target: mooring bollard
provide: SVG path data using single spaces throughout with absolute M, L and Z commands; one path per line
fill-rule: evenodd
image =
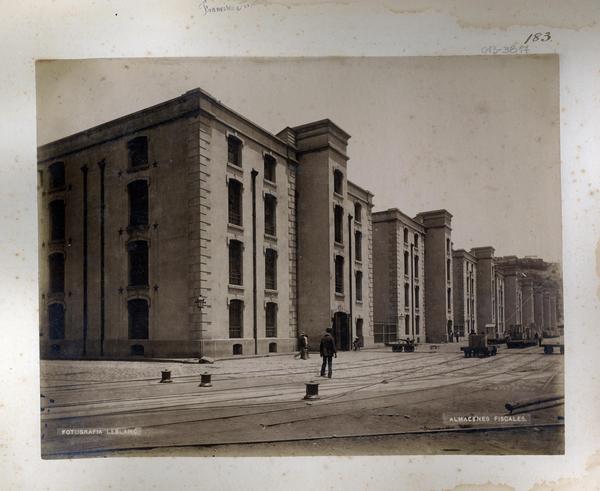
M 211 380 L 211 375 L 212 374 L 204 372 L 206 373 L 201 374 L 201 382 L 199 386 L 200 387 L 212 387 Z
M 308 400 L 312 400 L 319 399 L 318 392 L 318 388 L 319 384 L 313 381 L 306 383 L 306 394 L 303 399 Z
M 161 372 L 161 379 L 159 383 L 170 383 L 172 382 L 171 377 L 171 371 L 169 370 L 164 370 L 162 371 Z

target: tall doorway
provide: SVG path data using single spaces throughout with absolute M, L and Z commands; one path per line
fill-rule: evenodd
M 335 341 L 336 349 L 342 351 L 350 351 L 351 336 L 350 332 L 349 317 L 347 313 L 341 312 L 335 312 L 333 319 L 333 334 Z

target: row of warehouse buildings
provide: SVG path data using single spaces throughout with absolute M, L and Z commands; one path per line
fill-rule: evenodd
M 425 212 L 411 218 L 396 209 L 373 213 L 373 194 L 348 180 L 347 142 L 350 136 L 328 119 L 270 133 L 197 88 L 171 100 L 39 147 L 38 152 L 39 273 L 41 355 L 45 357 L 222 356 L 294 351 L 301 331 L 314 341 L 331 325 L 339 350 L 349 350 L 355 336 L 368 348 L 406 336 L 421 342 L 445 342 L 473 331 L 485 330 L 491 335 L 503 335 L 512 324 L 537 332 L 556 329 L 561 322 L 560 269 L 537 258 L 495 257 L 491 247 L 454 251 L 451 236 L 451 214 L 444 210 Z

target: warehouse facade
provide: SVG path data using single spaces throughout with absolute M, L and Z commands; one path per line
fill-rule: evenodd
M 333 323 L 341 349 L 349 349 L 349 339 L 359 334 L 366 346 L 372 344 L 371 194 L 348 181 L 346 146 L 349 136 L 327 119 L 272 135 L 198 88 L 182 96 L 40 147 L 38 151 L 40 311 L 41 356 L 79 357 L 172 356 L 219 356 L 294 351 L 300 329 L 316 336 Z M 312 279 L 307 271 L 319 263 L 323 275 Z M 313 292 L 329 290 L 328 303 Z M 311 245 L 317 233 L 323 234 L 317 248 Z M 325 228 L 331 239 L 325 242 Z

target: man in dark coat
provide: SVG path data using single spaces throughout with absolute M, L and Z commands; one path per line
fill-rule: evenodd
M 331 334 L 332 328 L 328 327 L 325 333 L 321 339 L 320 346 L 320 355 L 323 359 L 321 370 L 321 376 L 324 377 L 325 373 L 326 366 L 328 365 L 328 377 L 331 378 L 332 376 L 332 361 L 333 357 L 337 357 L 337 353 L 334 340 Z

